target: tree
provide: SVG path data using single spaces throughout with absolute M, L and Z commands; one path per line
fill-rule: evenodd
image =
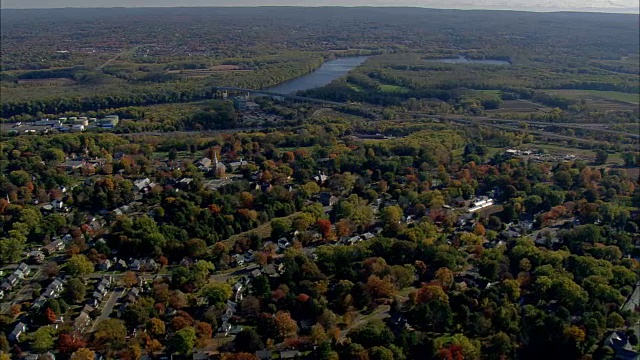
M 42 155 L 42 159 L 47 162 L 53 163 L 55 165 L 59 164 L 65 160 L 65 154 L 62 150 L 55 148 L 52 148 L 45 150 Z
M 271 220 L 271 237 L 274 239 L 278 239 L 286 236 L 291 230 L 291 222 L 286 219 L 279 218 Z
M 196 334 L 198 338 L 199 339 L 204 340 L 209 339 L 212 337 L 213 331 L 212 326 L 206 322 L 202 322 L 198 321 L 195 325 Z
M 94 360 L 95 358 L 95 352 L 87 348 L 81 348 L 74 352 L 71 357 L 71 360 Z
M 636 159 L 635 161 L 636 155 L 632 152 L 626 152 L 622 154 L 622 158 L 624 162 L 624 166 L 627 167 L 632 167 L 636 166 Z
M 87 290 L 84 282 L 77 278 L 72 278 L 74 279 L 69 280 L 65 289 L 65 294 L 68 301 L 74 304 L 78 304 L 82 302 L 85 296 Z
M 311 329 L 311 331 L 310 338 L 313 343 L 318 344 L 322 343 L 326 340 L 327 336 L 326 332 L 322 324 L 318 323 L 314 325 L 313 325 Z
M 55 278 L 58 274 L 60 269 L 57 263 L 53 261 L 49 261 L 43 265 L 42 270 L 45 275 L 50 278 Z
M 138 278 L 136 274 L 132 271 L 128 271 L 123 274 L 122 279 L 123 284 L 127 287 L 130 288 L 138 284 Z
M 171 342 L 171 346 L 174 351 L 180 354 L 185 355 L 190 354 L 195 344 L 196 336 L 196 330 L 192 327 L 186 327 L 176 332 L 173 337 Z
M 39 328 L 34 332 L 30 336 L 30 343 L 32 348 L 39 353 L 46 352 L 54 347 L 54 339 L 55 329 L 50 326 L 44 326 Z
M 243 329 L 240 333 L 239 332 L 234 340 L 234 347 L 236 351 L 242 352 L 253 353 L 264 348 L 264 345 L 256 331 L 250 328 L 246 329 Z
M 597 150 L 595 154 L 595 163 L 598 165 L 603 165 L 607 162 L 608 156 L 608 155 L 607 151 L 600 149 L 601 150 Z
M 147 327 L 147 328 L 151 335 L 156 336 L 164 335 L 166 330 L 165 322 L 158 318 L 153 318 L 149 320 Z
M 400 224 L 403 214 L 403 210 L 399 206 L 396 205 L 392 206 L 388 206 L 382 209 L 381 215 L 381 219 L 383 223 L 385 233 L 389 236 L 397 235 L 400 231 Z
M 117 319 L 108 318 L 99 322 L 93 335 L 93 347 L 97 350 L 118 350 L 124 348 L 127 331 L 124 321 Z
M 188 304 L 188 300 L 186 294 L 178 290 L 174 290 L 169 298 L 169 305 L 173 308 L 177 309 L 181 309 L 187 306 Z
M 226 283 L 220 283 L 216 282 L 214 283 L 210 283 L 201 290 L 201 295 L 208 299 L 210 305 L 220 305 L 224 303 L 232 296 L 233 292 L 230 286 Z
M 368 279 L 366 285 L 367 292 L 375 299 L 380 298 L 391 298 L 395 295 L 396 289 L 392 280 L 388 275 L 381 279 L 381 278 L 375 275 L 371 275 Z
M 283 311 L 278 311 L 276 314 L 274 319 L 277 329 L 279 337 L 282 339 L 292 338 L 297 336 L 297 331 L 298 329 L 296 321 L 292 319 L 289 312 Z
M 66 265 L 67 270 L 71 275 L 76 276 L 80 276 L 88 274 L 94 272 L 94 265 L 85 255 L 80 254 L 76 255 L 73 255 L 69 260 Z
M 623 327 L 624 325 L 624 318 L 619 314 L 615 312 L 613 312 L 609 314 L 607 321 L 607 327 L 614 329 L 618 329 Z
M 375 346 L 370 349 L 369 350 L 369 358 L 372 360 L 393 360 L 394 356 L 393 352 L 389 349 L 385 347 L 381 346 Z
M 61 353 L 68 354 L 75 352 L 81 348 L 86 347 L 87 343 L 78 333 L 72 333 L 70 334 L 60 334 L 58 340 L 58 349 Z
M 436 301 L 447 303 L 449 299 L 447 295 L 440 286 L 434 285 L 425 285 L 418 291 L 416 299 L 417 303 L 425 303 L 429 302 Z
M 318 219 L 317 224 L 323 237 L 323 239 L 328 240 L 333 238 L 332 233 L 332 226 L 330 221 L 326 219 Z

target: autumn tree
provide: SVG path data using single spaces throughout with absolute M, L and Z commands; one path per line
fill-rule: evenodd
M 326 219 L 318 219 L 317 224 L 323 237 L 323 239 L 328 240 L 332 239 L 333 237 L 332 230 L 332 226 L 330 221 Z
M 138 278 L 136 274 L 132 271 L 128 271 L 123 274 L 122 279 L 123 284 L 127 287 L 130 288 L 137 284 L 138 284 Z
M 160 336 L 165 334 L 166 328 L 164 321 L 158 318 L 151 318 L 148 323 L 147 325 L 147 329 L 151 335 L 156 336 Z
M 289 312 L 283 311 L 278 311 L 276 314 L 274 319 L 278 334 L 281 339 L 284 339 L 296 337 L 298 329 L 296 321 L 292 319 Z
M 81 348 L 74 352 L 71 356 L 70 360 L 94 360 L 95 358 L 95 352 L 87 348 Z
M 70 354 L 80 349 L 86 347 L 87 343 L 81 336 L 79 333 L 69 333 L 71 334 L 61 333 L 58 338 L 58 345 L 57 347 L 60 352 L 66 354 Z

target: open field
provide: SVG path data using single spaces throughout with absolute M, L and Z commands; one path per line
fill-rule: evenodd
M 620 102 L 630 104 L 636 104 L 640 103 L 640 94 L 626 93 L 622 92 L 610 91 L 582 90 L 547 90 L 548 93 L 570 99 L 579 100 L 585 99 L 588 103 L 592 101 L 598 103 L 603 101 L 616 102 Z
M 523 113 L 542 112 L 547 111 L 550 109 L 542 104 L 538 104 L 527 100 L 507 100 L 502 102 L 501 109 L 491 110 L 487 111 L 487 113 Z
M 18 80 L 19 87 L 24 87 L 45 86 L 60 86 L 71 85 L 76 84 L 76 81 L 68 78 L 48 78 L 46 79 L 22 79 Z

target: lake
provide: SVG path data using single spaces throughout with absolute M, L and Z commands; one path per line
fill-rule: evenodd
M 456 58 L 431 59 L 425 60 L 428 62 L 432 62 L 452 64 L 474 64 L 495 65 L 505 65 L 507 66 L 512 64 L 508 61 L 504 60 L 476 59 L 470 59 L 463 57 Z
M 329 60 L 322 64 L 320 68 L 310 73 L 266 89 L 271 92 L 285 94 L 293 94 L 297 92 L 324 86 L 329 84 L 333 81 L 346 75 L 348 72 L 362 64 L 368 57 L 366 56 L 359 56 L 357 57 L 348 57 Z

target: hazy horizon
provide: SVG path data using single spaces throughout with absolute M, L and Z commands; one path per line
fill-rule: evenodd
M 1 0 L 0 9 L 40 9 L 73 7 L 74 8 L 151 7 L 248 7 L 271 6 L 299 6 L 308 7 L 335 6 L 354 7 L 358 6 L 387 7 L 417 7 L 443 9 L 485 10 L 510 10 L 544 12 L 567 11 L 617 13 L 632 13 L 637 14 L 639 10 L 637 0 L 601 0 L 589 1 L 587 6 L 582 0 L 557 1 L 551 0 L 484 0 L 480 1 L 472 0 L 452 0 L 444 2 L 437 0 L 403 0 L 399 1 L 387 0 L 320 0 L 314 1 L 304 0 L 147 0 L 81 0 Z

